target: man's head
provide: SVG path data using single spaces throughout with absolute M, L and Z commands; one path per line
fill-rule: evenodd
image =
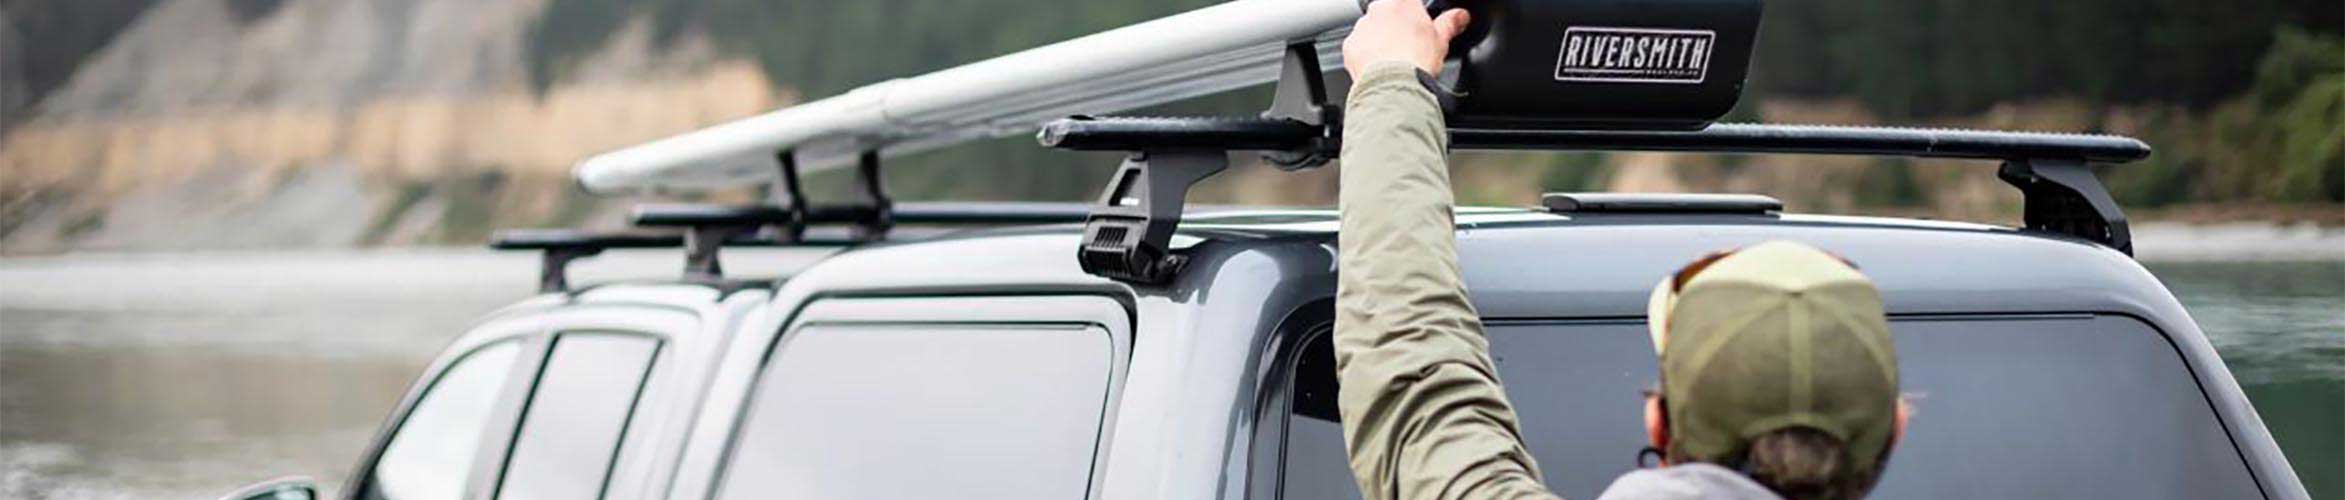
M 1652 295 L 1649 320 L 1661 367 L 1661 390 L 1647 404 L 1649 436 L 1671 462 L 1708 462 L 1739 470 L 1791 498 L 1857 498 L 1873 486 L 1903 425 L 1905 411 L 1898 398 L 1898 367 L 1881 299 L 1873 284 L 1845 260 L 1794 242 L 1769 242 L 1700 259 L 1658 285 Z

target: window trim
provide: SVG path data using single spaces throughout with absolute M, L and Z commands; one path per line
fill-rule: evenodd
M 1040 325 L 1076 325 L 1102 329 L 1108 333 L 1110 345 L 1109 377 L 1087 480 L 1086 498 L 1098 497 L 1113 436 L 1131 361 L 1135 315 L 1127 302 L 1101 294 L 1069 293 L 1055 294 L 915 296 L 817 296 L 803 303 L 764 347 L 756 367 L 739 396 L 741 400 L 726 430 L 721 448 L 704 478 L 706 498 L 719 498 L 747 423 L 755 418 L 755 400 L 773 366 L 772 360 L 807 326 L 886 326 L 909 325 L 991 326 Z

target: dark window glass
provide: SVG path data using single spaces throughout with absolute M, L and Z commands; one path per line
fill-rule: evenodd
M 1011 327 L 915 326 L 810 326 L 784 338 L 759 384 L 719 494 L 724 499 L 803 498 L 847 499 L 944 498 L 1083 498 L 1087 493 L 1111 367 L 1111 340 L 1103 329 L 1078 326 L 1023 326 Z
M 2127 317 L 2077 317 L 2001 320 L 1902 320 L 1893 322 L 1905 390 L 1923 396 L 1904 443 L 1900 444 L 1875 498 L 2227 498 L 2255 495 L 2256 487 L 2191 374 L 2168 342 L 2149 326 Z M 1656 366 L 1642 323 L 1517 323 L 1491 326 L 1492 347 L 1510 398 L 1518 406 L 1527 439 L 1551 486 L 1569 498 L 1593 498 L 1618 475 L 1629 471 L 1643 440 L 1639 389 L 1653 383 Z M 1307 394 L 1333 391 L 1332 352 L 1323 347 L 1308 350 L 1296 376 L 1296 399 L 1284 461 L 1286 498 L 1357 498 L 1333 415 L 1333 398 L 1310 398 Z
M 567 333 L 557 336 L 518 431 L 497 497 L 508 500 L 569 499 L 594 499 L 600 496 L 626 426 L 659 344 L 651 338 L 624 334 Z
M 386 446 L 371 475 L 365 497 L 392 500 L 453 500 L 461 497 L 489 417 L 509 377 L 518 350 L 517 343 L 508 341 L 484 346 L 464 355 L 441 374 L 417 401 Z

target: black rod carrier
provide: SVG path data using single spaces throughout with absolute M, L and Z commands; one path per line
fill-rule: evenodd
M 807 201 L 794 151 L 787 150 L 776 153 L 777 170 L 774 184 L 766 187 L 770 204 L 750 205 L 645 205 L 634 208 L 632 220 L 638 226 L 682 227 L 685 253 L 684 275 L 686 279 L 712 280 L 724 277 L 719 255 L 722 247 L 746 240 L 760 240 L 777 246 L 803 242 L 808 224 L 828 222 L 853 224 L 854 230 L 850 241 L 859 242 L 883 240 L 893 225 L 891 211 L 892 202 L 885 193 L 878 151 L 864 151 L 856 170 L 859 204 L 843 206 L 814 206 Z

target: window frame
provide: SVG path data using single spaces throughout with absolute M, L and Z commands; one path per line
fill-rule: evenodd
M 816 297 L 804 303 L 765 347 L 755 370 L 741 394 L 742 399 L 711 470 L 705 477 L 707 498 L 720 498 L 746 427 L 756 416 L 756 399 L 777 358 L 804 328 L 812 326 L 847 326 L 851 327 L 932 325 L 953 327 L 1019 326 L 1023 325 L 1076 326 L 1102 329 L 1108 334 L 1110 353 L 1107 387 L 1087 479 L 1086 498 L 1098 497 L 1104 472 L 1131 360 L 1135 315 L 1130 304 L 1110 295 L 1071 293 L 1050 295 L 851 296 Z
M 512 311 L 490 318 L 461 334 L 427 367 L 388 414 L 337 496 L 346 500 L 360 500 L 391 439 L 397 435 L 421 399 L 457 363 L 481 349 L 501 342 L 520 342 L 514 361 L 487 422 L 463 489 L 462 499 L 475 500 L 495 498 L 527 405 L 550 353 L 555 335 L 573 332 L 642 335 L 660 342 L 636 402 L 637 408 L 666 404 L 688 404 L 695 401 L 691 394 L 680 394 L 669 380 L 679 368 L 674 361 L 676 339 L 695 334 L 705 319 L 691 309 L 653 304 L 623 303 L 612 304 L 566 303 L 539 309 Z M 632 411 L 609 475 L 613 479 L 627 473 L 631 455 L 654 452 L 655 446 L 624 446 L 630 442 L 644 442 L 658 426 L 640 425 L 643 415 Z M 609 498 L 614 490 L 606 487 L 604 497 Z

